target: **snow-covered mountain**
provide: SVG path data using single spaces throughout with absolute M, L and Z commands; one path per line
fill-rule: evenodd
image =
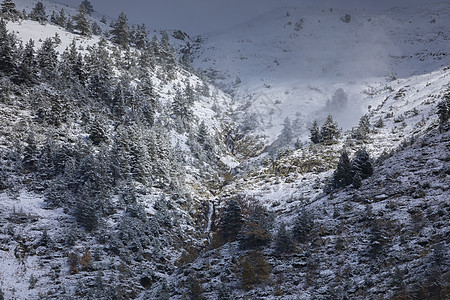
M 0 25 L 0 179 L 0 299 L 447 299 L 450 292 L 449 160 L 450 58 L 448 50 L 450 6 L 445 1 L 426 5 L 398 7 L 383 11 L 324 7 L 282 7 L 229 29 L 192 39 L 178 31 L 163 32 L 139 45 L 137 32 L 124 45 L 97 11 L 86 18 L 100 27 L 96 34 L 84 35 L 72 25 L 38 22 L 20 15 Z M 62 11 L 68 19 L 80 13 L 77 9 L 43 0 L 48 15 Z M 39 1 L 15 0 L 18 12 L 29 12 Z M 318 120 L 318 140 L 311 139 L 313 121 Z M 330 113 L 338 125 L 326 119 Z
M 267 134 L 269 143 L 280 133 L 285 116 L 292 120 L 299 118 L 301 125 L 297 133 L 304 141 L 307 130 L 314 118 L 324 119 L 330 112 L 346 130 L 356 125 L 360 116 L 368 111 L 364 91 L 372 85 L 378 85 L 391 77 L 402 78 L 429 73 L 447 66 L 449 62 L 448 41 L 450 7 L 447 2 L 434 2 L 426 5 L 409 5 L 405 7 L 394 7 L 388 10 L 347 9 L 343 10 L 332 6 L 326 7 L 285 7 L 270 11 L 246 23 L 201 37 L 191 50 L 194 64 L 212 77 L 217 85 L 232 93 L 247 115 L 255 114 L 258 124 L 258 133 Z M 344 113 L 325 108 L 326 103 L 340 87 L 348 96 L 349 104 Z

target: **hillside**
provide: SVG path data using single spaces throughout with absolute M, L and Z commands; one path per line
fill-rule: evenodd
M 429 5 L 395 7 L 389 10 L 370 10 L 357 8 L 345 10 L 333 7 L 283 7 L 232 28 L 201 37 L 191 47 L 192 58 L 195 66 L 201 69 L 213 79 L 215 84 L 234 95 L 244 117 L 254 117 L 255 134 L 266 135 L 266 142 L 271 143 L 280 133 L 283 121 L 287 116 L 292 121 L 297 120 L 298 126 L 296 134 L 301 140 L 306 140 L 308 129 L 314 118 L 324 120 L 330 112 L 346 130 L 357 125 L 359 117 L 367 112 L 367 105 L 363 99 L 365 90 L 390 78 L 407 78 L 414 75 L 426 74 L 448 65 L 449 4 L 444 2 L 434 2 Z M 348 106 L 340 112 L 332 107 L 327 107 L 326 103 L 338 88 L 343 88 L 348 97 Z
M 145 27 L 125 23 L 123 16 L 105 22 L 100 11 L 85 15 L 79 10 L 44 0 L 47 17 L 55 11 L 54 19 L 40 20 L 32 12 L 39 1 L 15 0 L 17 11 L 3 14 L 0 24 L 0 256 L 0 299 L 447 299 L 450 294 L 450 211 L 449 116 L 450 106 L 449 5 L 444 2 L 381 11 L 324 7 L 285 7 L 271 11 L 248 22 L 206 36 L 191 38 L 179 31 L 164 31 L 151 36 Z M 82 26 L 84 17 L 90 29 Z

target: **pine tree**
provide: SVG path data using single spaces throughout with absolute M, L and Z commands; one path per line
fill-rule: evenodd
M 146 28 L 145 24 L 141 24 L 143 25 L 137 25 L 137 29 L 135 31 L 133 38 L 134 44 L 136 48 L 141 50 L 145 49 L 149 46 L 150 42 L 148 36 L 149 33 L 148 32 Z
M 112 63 L 108 52 L 105 47 L 104 43 L 101 42 L 96 46 L 88 48 L 88 53 L 85 57 L 86 64 L 86 68 L 88 73 L 87 84 L 90 92 L 93 97 L 101 100 L 106 103 L 110 104 L 112 96 L 113 76 Z
M 26 143 L 27 143 L 23 150 L 22 157 L 22 165 L 24 169 L 28 172 L 33 172 L 35 171 L 38 164 L 38 160 L 37 147 L 35 138 L 34 134 L 30 133 L 27 138 Z
M 382 117 L 380 116 L 379 120 L 373 125 L 377 128 L 382 128 L 384 127 L 384 123 Z
M 444 95 L 444 99 L 440 102 L 439 102 L 437 107 L 438 111 L 439 118 L 440 124 L 440 128 L 442 129 L 446 128 L 450 115 L 450 92 L 448 92 Z
M 17 17 L 19 13 L 16 8 L 16 5 L 13 0 L 3 0 L 3 2 L 1 4 L 1 8 L 2 16 L 5 18 L 9 19 L 13 19 L 14 21 L 15 17 Z
M 101 35 L 102 33 L 102 29 L 97 22 L 93 22 L 91 26 L 91 31 L 93 35 Z
M 312 125 L 310 129 L 310 140 L 315 144 L 320 143 L 322 140 L 320 132 L 317 121 L 315 120 Z
M 240 233 L 238 238 L 241 247 L 245 249 L 252 249 L 261 247 L 267 245 L 272 239 L 270 232 L 272 228 L 273 220 L 273 215 L 268 212 L 263 206 L 259 205 L 255 205 L 250 208 L 250 213 L 243 225 Z
M 353 177 L 351 165 L 348 155 L 347 151 L 344 149 L 342 152 L 338 165 L 333 175 L 332 184 L 333 187 L 336 188 L 344 187 L 352 183 L 353 179 Z
M 199 142 L 201 144 L 205 143 L 208 137 L 208 132 L 205 124 L 203 120 L 202 121 L 198 128 L 197 137 L 196 135 L 197 142 Z
M 328 115 L 328 116 L 321 128 L 320 133 L 322 140 L 325 144 L 331 144 L 335 142 L 340 136 L 340 130 L 338 129 L 338 125 L 333 119 L 331 115 Z
M 283 146 L 289 145 L 291 142 L 293 138 L 293 131 L 291 122 L 289 118 L 290 117 L 286 117 L 283 124 L 283 128 L 279 137 L 280 141 L 280 144 Z
M 355 189 L 359 189 L 362 185 L 362 180 L 361 173 L 358 171 L 356 171 L 353 176 L 352 183 L 352 185 Z
M 80 6 L 81 7 L 83 7 L 86 13 L 90 15 L 94 12 L 94 11 L 93 7 L 90 1 L 88 0 L 83 0 Z
M 45 23 L 47 21 L 47 17 L 45 9 L 45 7 L 41 1 L 38 1 L 33 8 L 29 15 L 29 17 L 30 19 L 41 23 Z
M 172 117 L 175 121 L 176 127 L 179 132 L 182 132 L 189 129 L 189 124 L 193 118 L 193 113 L 191 105 L 188 97 L 182 95 L 178 90 L 171 105 Z
M 353 138 L 354 138 L 358 140 L 365 140 L 368 138 L 370 131 L 370 124 L 369 117 L 366 115 L 364 115 L 360 118 L 359 123 L 359 124 L 355 132 L 352 133 Z
M 297 241 L 301 243 L 305 243 L 307 241 L 314 224 L 312 213 L 305 209 L 304 207 L 303 209 L 299 216 L 298 215 L 294 222 L 293 232 L 293 236 Z
M 83 85 L 86 79 L 85 67 L 83 59 L 81 53 L 78 53 L 75 39 L 73 39 L 72 42 L 65 50 L 61 55 L 61 59 L 58 68 L 64 80 L 68 80 L 72 85 L 74 82 L 78 82 Z
M 153 84 L 150 78 L 146 76 L 138 87 L 137 91 L 138 95 L 137 96 L 140 100 L 141 105 L 139 106 L 144 120 L 146 121 L 148 125 L 152 126 L 154 122 L 156 111 L 158 104 L 157 96 L 154 90 Z
M 74 28 L 79 31 L 82 35 L 86 36 L 90 36 L 91 34 L 91 27 L 90 22 L 87 17 L 87 12 L 85 6 L 81 5 L 80 5 L 78 10 L 78 14 L 73 17 L 73 19 L 76 23 Z
M 17 53 L 16 38 L 12 33 L 9 33 L 6 27 L 6 22 L 2 19 L 0 19 L 0 72 L 10 75 L 14 74 L 16 70 L 16 57 Z
M 327 101 L 327 106 L 330 111 L 336 111 L 341 110 L 347 106 L 348 101 L 348 97 L 344 90 L 342 88 L 338 88 L 334 93 L 331 99 Z
M 373 167 L 370 156 L 366 149 L 362 148 L 357 151 L 351 163 L 351 167 L 353 174 L 359 173 L 361 177 L 361 179 L 365 179 L 369 177 L 373 174 Z
M 284 223 L 280 224 L 280 225 L 275 238 L 275 254 L 278 255 L 282 255 L 282 254 L 290 252 L 292 250 L 293 246 L 292 238 L 286 229 L 286 225 Z
M 231 199 L 228 203 L 227 207 L 225 209 L 224 214 L 221 221 L 222 237 L 227 241 L 234 241 L 241 229 L 243 222 L 243 220 L 241 212 L 241 208 L 239 204 L 235 199 Z
M 51 37 L 44 40 L 44 41 L 40 49 L 38 50 L 36 60 L 37 58 L 38 65 L 41 71 L 41 73 L 45 78 L 49 79 L 55 75 L 54 72 L 56 68 L 58 60 L 57 57 L 58 57 L 57 53 L 55 49 L 55 45 Z
M 112 36 L 111 41 L 117 44 L 126 49 L 129 47 L 129 43 L 130 33 L 127 16 L 122 12 L 119 16 L 116 22 L 112 24 L 112 28 L 113 28 L 110 32 Z

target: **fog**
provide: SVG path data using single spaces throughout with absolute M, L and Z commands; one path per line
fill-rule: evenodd
M 192 34 L 200 34 L 226 28 L 245 21 L 274 8 L 286 6 L 315 6 L 339 8 L 379 8 L 384 9 L 395 6 L 407 6 L 419 3 L 426 3 L 430 1 L 420 0 L 383 0 L 379 1 L 357 0 L 321 1 L 291 0 L 188 0 L 135 0 L 121 1 L 99 0 L 90 0 L 96 11 L 112 18 L 117 17 L 121 11 L 126 13 L 131 23 L 136 24 L 145 23 L 151 30 L 168 29 L 180 29 Z M 55 1 L 75 7 L 82 1 L 64 0 Z

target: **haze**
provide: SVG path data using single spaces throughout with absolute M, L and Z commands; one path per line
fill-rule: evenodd
M 395 6 L 405 6 L 429 2 L 425 0 L 387 0 L 373 1 L 363 0 L 317 1 L 295 0 L 184 0 L 135 0 L 121 1 L 99 0 L 90 0 L 96 11 L 112 18 L 116 18 L 123 10 L 127 15 L 130 23 L 135 24 L 145 23 L 150 30 L 169 29 L 180 29 L 191 34 L 200 34 L 226 28 L 248 20 L 271 9 L 284 6 L 315 6 L 353 8 L 351 7 L 366 8 L 387 8 Z M 74 7 L 78 6 L 81 1 L 67 0 L 58 0 L 58 2 Z

